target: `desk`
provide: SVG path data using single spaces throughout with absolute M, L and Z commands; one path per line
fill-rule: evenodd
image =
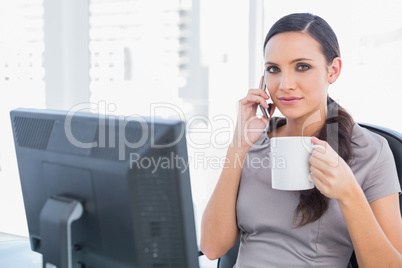
M 0 267 L 5 268 L 15 268 L 19 267 L 28 268 L 42 268 L 42 255 L 31 250 L 30 245 L 29 239 L 26 237 L 19 236 L 3 233 L 0 232 Z
M 0 232 L 0 268 L 42 268 L 42 255 L 31 250 L 29 240 L 27 237 L 12 235 Z M 199 257 L 200 267 L 207 268 L 215 268 L 217 265 L 217 261 L 210 261 L 204 256 Z

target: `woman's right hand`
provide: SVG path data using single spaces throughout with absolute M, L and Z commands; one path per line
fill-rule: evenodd
M 268 94 L 262 89 L 249 89 L 247 96 L 239 101 L 239 111 L 232 146 L 240 147 L 249 149 L 261 136 L 269 121 L 269 119 L 264 117 L 258 118 L 256 115 L 259 103 L 265 108 L 268 108 L 268 105 L 266 101 L 270 98 Z M 270 118 L 275 110 L 275 105 L 271 103 Z
M 246 97 L 239 101 L 239 112 L 235 131 L 232 143 L 228 150 L 226 155 L 224 168 L 203 214 L 201 226 L 200 248 L 207 258 L 213 260 L 221 257 L 235 244 L 238 239 L 239 231 L 236 218 L 236 203 L 242 169 L 243 165 L 238 163 L 243 163 L 252 144 L 255 143 L 262 134 L 270 119 L 264 117 L 260 118 L 256 117 L 256 112 L 260 103 L 264 108 L 268 108 L 266 101 L 270 98 L 265 91 L 261 89 L 250 89 Z M 272 116 L 275 107 L 272 106 L 270 114 Z

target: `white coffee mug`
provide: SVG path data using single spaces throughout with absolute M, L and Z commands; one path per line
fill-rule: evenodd
M 304 190 L 313 188 L 314 184 L 311 178 L 309 161 L 312 151 L 315 147 L 320 147 L 326 149 L 322 146 L 312 144 L 311 137 L 293 136 L 291 137 L 274 137 L 270 139 L 271 145 L 270 156 L 270 160 L 273 165 L 271 165 L 272 184 L 272 188 L 279 190 Z

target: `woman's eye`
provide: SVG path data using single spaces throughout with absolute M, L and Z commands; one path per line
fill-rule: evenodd
M 275 73 L 280 71 L 278 67 L 274 66 L 271 66 L 267 67 L 266 71 L 270 73 Z
M 302 71 L 306 71 L 310 69 L 312 67 L 306 64 L 301 64 L 297 66 L 297 70 Z

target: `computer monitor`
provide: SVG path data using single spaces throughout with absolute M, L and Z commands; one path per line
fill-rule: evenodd
M 198 267 L 198 252 L 197 248 L 184 123 L 180 121 L 137 116 L 133 117 L 94 114 L 85 112 L 24 109 L 19 108 L 10 112 L 21 184 L 32 250 L 43 254 L 43 267 L 79 268 L 167 267 L 180 268 Z

